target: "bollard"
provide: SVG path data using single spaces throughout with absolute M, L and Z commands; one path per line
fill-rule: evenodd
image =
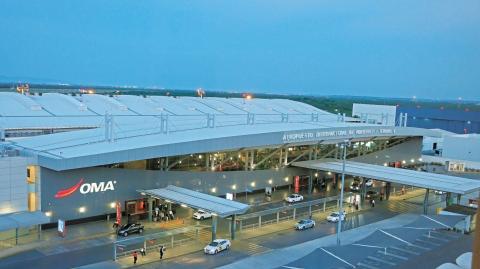
M 259 216 L 259 223 L 258 224 L 260 229 L 261 225 L 261 216 Z
M 296 218 L 296 208 L 294 208 L 293 211 L 293 220 L 297 219 Z
M 279 217 L 280 213 L 281 212 L 277 212 L 276 216 L 277 214 L 277 223 L 279 223 L 279 221 L 280 215 Z
M 173 249 L 174 245 L 174 237 L 172 234 L 171 241 L 171 246 Z

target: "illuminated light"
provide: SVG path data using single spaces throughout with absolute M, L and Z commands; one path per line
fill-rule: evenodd
M 255 187 L 256 183 L 255 185 L 255 182 L 251 182 L 250 186 L 251 184 L 251 187 Z
M 404 160 L 402 160 L 402 164 L 405 164 L 407 162 Z
M 199 155 L 198 158 L 201 159 L 202 159 L 202 155 Z
M 231 188 L 234 190 L 236 190 L 236 185 L 234 183 L 234 186 L 233 184 Z
M 418 161 L 421 162 L 424 160 L 422 158 L 418 158 Z
M 387 166 L 388 166 L 388 164 L 386 162 L 382 165 Z
M 411 159 L 410 162 L 413 163 L 416 161 L 413 159 Z
M 270 178 L 268 181 L 269 184 L 272 184 L 273 182 L 272 178 L 271 180 Z
M 326 173 L 329 175 L 333 175 L 332 174 L 330 171 Z
M 116 207 L 116 203 L 115 202 L 111 202 L 110 204 L 110 208 L 115 208 Z
M 315 173 L 314 176 L 317 177 L 318 177 L 318 173 Z
M 211 190 L 211 192 L 215 193 L 216 192 L 216 188 L 214 186 Z
M 290 180 L 288 179 L 290 178 L 286 177 L 283 179 L 287 182 Z
M 292 151 L 294 149 L 290 147 L 289 146 L 288 151 Z
M 84 213 L 86 211 L 86 207 L 83 206 L 78 209 L 79 213 Z
M 241 158 L 241 154 L 238 154 L 238 158 Z
M 217 216 L 217 214 L 215 213 L 211 213 L 212 216 Z
M 211 171 L 215 171 L 215 167 L 212 166 L 211 169 Z
M 45 215 L 48 217 L 51 217 L 52 216 L 52 212 L 51 211 L 47 211 L 46 213 L 45 211 Z
M 169 200 L 165 200 L 165 202 L 170 203 L 172 202 Z
M 212 160 L 216 161 L 218 159 L 216 157 Z
M 230 160 L 233 160 L 233 157 L 230 157 Z
M 179 161 L 179 164 L 182 164 L 182 161 Z
M 181 204 L 181 207 L 185 207 L 183 208 L 189 207 L 187 205 L 183 204 Z

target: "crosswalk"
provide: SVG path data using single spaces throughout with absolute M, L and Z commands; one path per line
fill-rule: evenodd
M 405 201 L 396 200 L 398 201 L 389 201 L 385 206 L 385 208 L 389 211 L 397 213 L 421 213 L 423 209 L 423 205 L 419 204 L 413 202 Z
M 248 243 L 246 248 L 245 253 L 249 255 L 255 255 L 263 253 L 272 250 L 269 248 L 265 247 L 258 244 L 252 243 Z

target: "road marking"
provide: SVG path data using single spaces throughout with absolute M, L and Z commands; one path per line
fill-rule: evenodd
M 282 266 L 283 268 L 294 269 L 303 269 L 305 268 L 296 267 L 286 266 Z
M 319 248 L 328 254 L 349 265 L 353 268 L 355 268 L 355 266 L 353 265 L 341 258 L 326 250 L 323 248 Z

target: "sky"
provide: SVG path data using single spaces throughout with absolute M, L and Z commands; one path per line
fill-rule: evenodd
M 217 90 L 316 95 L 343 95 L 429 98 L 434 99 L 480 99 L 480 1 L 414 0 L 390 1 L 367 0 L 363 1 L 250 0 L 232 1 L 90 0 L 66 1 L 62 0 L 38 1 L 1 0 L 0 5 L 0 81 L 21 80 L 83 84 L 195 89 Z

